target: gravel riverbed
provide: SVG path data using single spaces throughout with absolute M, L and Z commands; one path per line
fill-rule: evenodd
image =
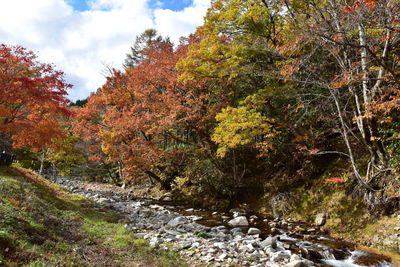
M 253 222 L 260 219 L 254 215 L 250 216 L 239 210 L 233 210 L 228 214 L 218 214 L 214 211 L 213 215 L 218 216 L 225 222 L 215 221 L 214 226 L 207 226 L 200 223 L 204 219 L 200 210 L 193 208 L 188 208 L 179 213 L 173 210 L 174 206 L 145 199 L 133 199 L 126 194 L 106 192 L 85 188 L 79 181 L 62 178 L 58 178 L 56 182 L 62 185 L 72 192 L 83 196 L 96 202 L 101 206 L 115 210 L 124 215 L 127 227 L 136 233 L 136 237 L 147 240 L 153 248 L 177 251 L 191 266 L 266 266 L 277 267 L 281 266 L 292 267 L 327 266 L 365 266 L 356 263 L 362 259 L 368 257 L 369 266 L 394 266 L 377 255 L 372 255 L 346 247 L 339 243 L 338 248 L 334 246 L 328 246 L 324 245 L 336 241 L 318 234 L 319 229 L 311 228 L 307 229 L 289 221 L 275 220 L 263 220 L 271 227 L 267 237 L 259 228 L 255 227 Z M 285 231 L 279 226 L 283 226 L 287 229 L 295 228 L 293 231 Z

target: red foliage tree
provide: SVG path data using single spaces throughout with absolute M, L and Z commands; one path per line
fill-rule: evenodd
M 34 53 L 19 46 L 9 46 L 2 44 L 0 46 L 0 131 L 10 135 L 14 141 L 13 146 L 17 148 L 26 146 L 30 147 L 32 151 L 40 151 L 43 147 L 51 145 L 51 138 L 62 136 L 62 129 L 58 120 L 58 116 L 68 116 L 69 112 L 67 108 L 67 89 L 71 86 L 64 81 L 62 72 L 54 70 L 52 65 L 40 63 Z

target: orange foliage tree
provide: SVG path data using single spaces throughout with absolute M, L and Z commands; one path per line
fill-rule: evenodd
M 40 151 L 43 147 L 50 146 L 52 138 L 61 137 L 63 133 L 62 128 L 58 120 L 59 116 L 68 116 L 70 113 L 67 108 L 67 89 L 71 87 L 63 78 L 63 73 L 55 70 L 52 65 L 40 63 L 34 53 L 19 46 L 9 46 L 2 44 L 0 46 L 0 131 L 11 136 L 14 148 L 28 147 L 33 151 Z
M 183 167 L 189 156 L 195 150 L 208 151 L 213 144 L 209 134 L 212 123 L 215 119 L 215 114 L 221 109 L 210 106 L 210 96 L 207 81 L 203 80 L 190 81 L 184 84 L 178 80 L 180 73 L 175 69 L 176 62 L 187 53 L 187 44 L 184 42 L 175 49 L 171 43 L 155 41 L 149 48 L 144 51 L 145 57 L 132 68 L 128 68 L 123 72 L 114 70 L 104 86 L 95 94 L 90 97 L 87 105 L 77 112 L 77 124 L 74 129 L 90 142 L 101 145 L 94 149 L 98 155 L 107 155 L 108 159 L 120 167 L 120 174 L 126 181 L 144 174 L 159 182 L 165 188 L 169 188 L 173 180 L 179 172 L 179 168 Z M 218 106 L 223 103 L 223 99 L 219 99 L 214 106 Z

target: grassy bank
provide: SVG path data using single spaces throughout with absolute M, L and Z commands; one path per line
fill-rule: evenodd
M 187 266 L 172 252 L 151 249 L 145 240 L 136 239 L 133 233 L 123 227 L 123 220 L 115 213 L 95 207 L 94 203 L 75 195 L 68 193 L 58 186 L 47 181 L 26 169 L 1 167 L 0 172 L 0 266 Z

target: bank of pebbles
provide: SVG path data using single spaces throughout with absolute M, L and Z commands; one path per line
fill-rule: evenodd
M 247 224 L 249 219 L 239 212 L 233 212 L 231 219 L 231 227 L 222 226 L 208 227 L 195 222 L 203 219 L 199 216 L 193 215 L 185 216 L 170 210 L 149 200 L 133 200 L 122 194 L 112 194 L 105 192 L 95 191 L 81 187 L 79 181 L 58 178 L 57 182 L 72 192 L 93 200 L 103 207 L 114 209 L 123 214 L 128 222 L 125 226 L 136 233 L 136 237 L 147 240 L 151 247 L 168 250 L 175 250 L 192 266 L 249 266 L 267 266 L 276 267 L 280 266 L 295 267 L 322 266 L 289 251 L 290 245 L 286 242 L 282 242 L 271 236 L 264 239 L 259 238 L 261 232 L 258 228 L 239 227 L 235 226 Z M 187 209 L 189 213 L 194 209 Z

